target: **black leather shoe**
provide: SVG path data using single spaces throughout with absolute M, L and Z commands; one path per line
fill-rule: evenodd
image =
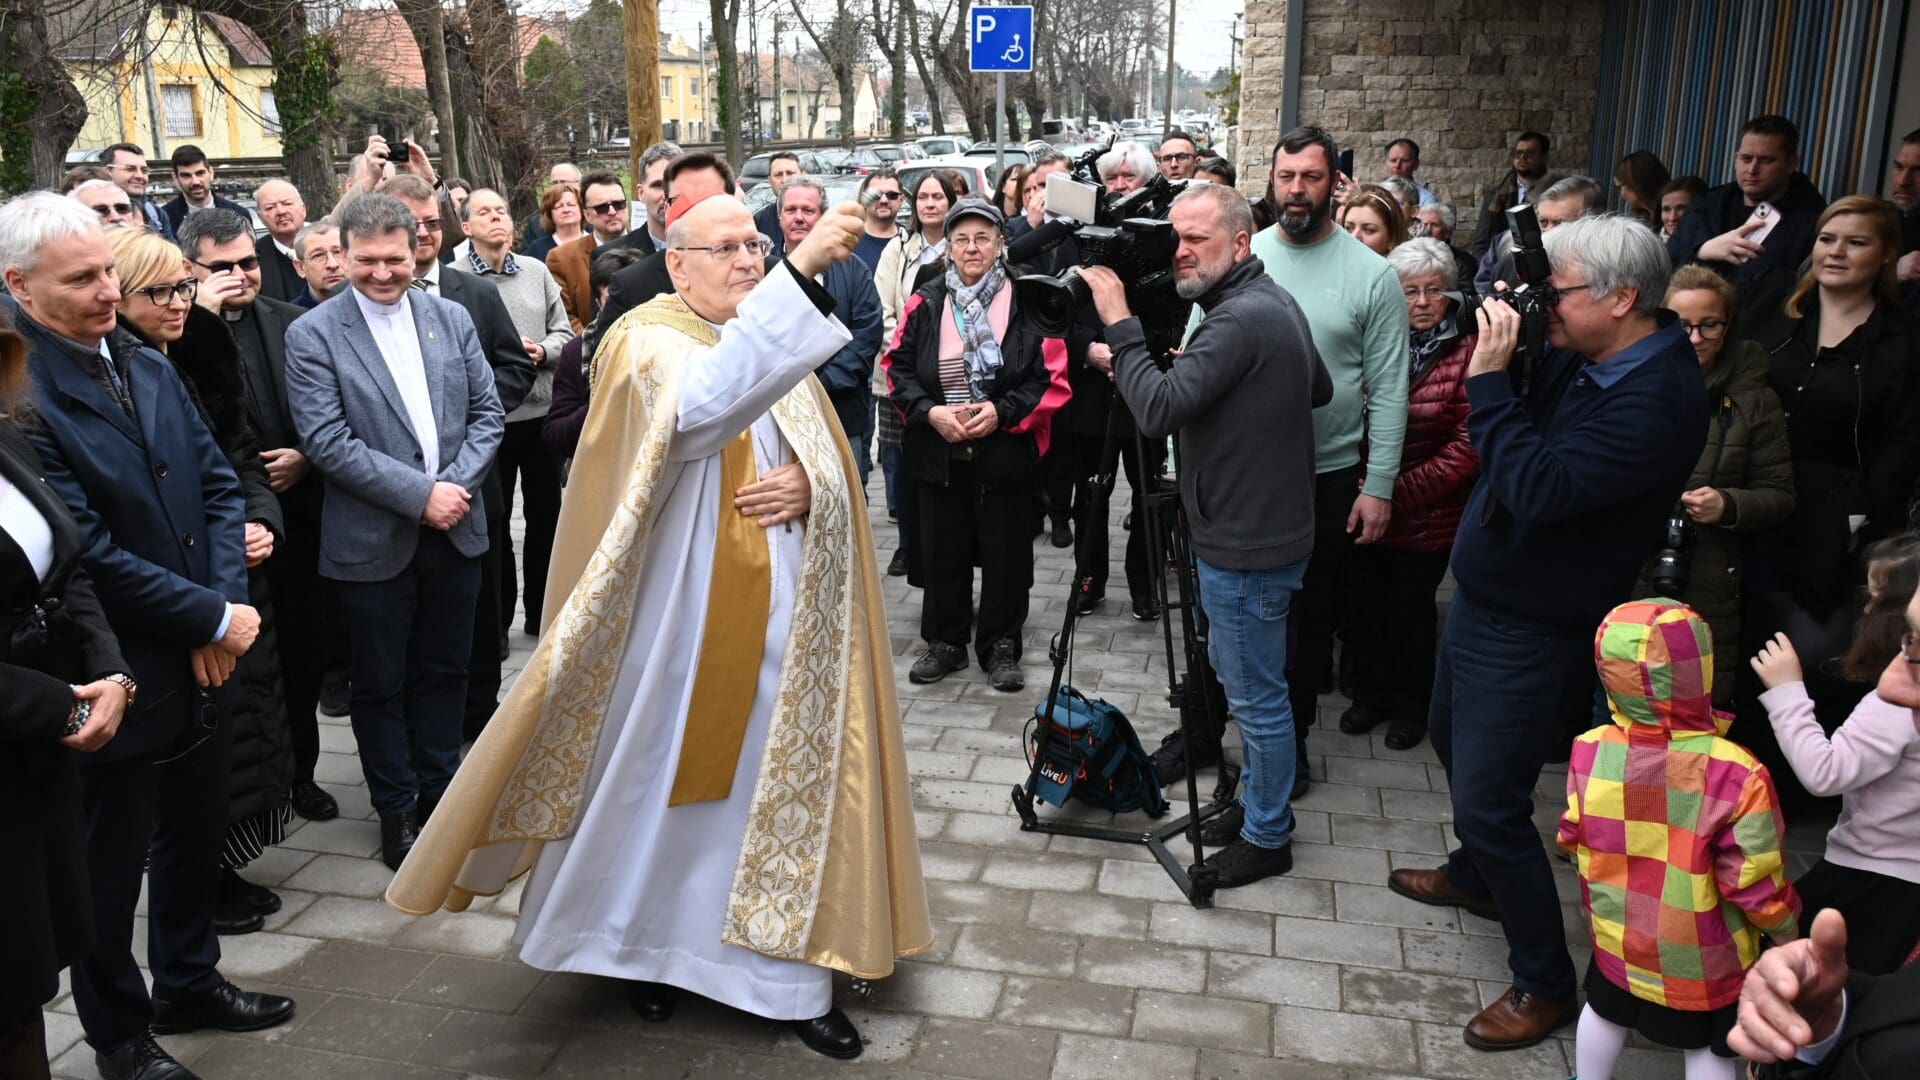
M 231 902 L 263 916 L 279 911 L 282 905 L 281 899 L 271 889 L 243 879 L 233 870 L 223 867 L 221 871 L 220 890 L 220 902 L 224 905 Z
M 805 1045 L 822 1055 L 841 1060 L 849 1060 L 861 1056 L 864 1046 L 857 1029 L 841 1010 L 833 1008 L 825 1015 L 815 1019 L 789 1022 L 791 1027 Z
M 1181 732 L 1176 730 L 1163 739 L 1162 744 L 1149 756 L 1155 771 L 1156 782 L 1164 787 L 1185 777 L 1188 769 Z M 1219 745 L 1200 738 L 1196 747 L 1195 767 L 1204 769 L 1218 764 L 1220 757 Z
M 1154 621 L 1160 617 L 1161 611 L 1157 601 L 1150 597 L 1135 597 L 1132 601 L 1132 617 L 1139 621 Z
M 284 1022 L 294 1014 L 296 1005 L 292 999 L 276 995 L 244 991 L 224 980 L 211 990 L 180 1000 L 153 999 L 154 1018 L 149 1029 L 155 1035 L 177 1034 L 206 1029 L 234 1032 L 248 1032 L 274 1027 Z
M 1219 815 L 1203 823 L 1201 827 L 1201 837 L 1204 847 L 1223 847 L 1239 839 L 1244 823 L 1244 808 L 1238 802 Z
M 381 817 L 382 859 L 388 868 L 397 871 L 417 839 L 418 831 L 414 812 L 404 811 L 399 814 Z
M 319 711 L 322 715 L 335 718 L 342 718 L 350 716 L 350 683 L 344 679 L 336 681 L 330 680 L 323 682 L 320 694 Z
M 646 981 L 631 981 L 628 987 L 629 1004 L 640 1018 L 649 1022 L 663 1022 L 671 1017 L 677 1005 L 679 991 L 674 986 Z
M 1391 722 L 1383 743 L 1390 749 L 1397 751 L 1409 750 L 1417 746 L 1427 737 L 1427 724 L 1423 714 L 1418 718 L 1410 718 L 1397 715 Z
M 416 825 L 416 831 L 423 831 L 441 800 L 438 796 L 430 797 L 423 794 L 417 797 L 414 818 Z
M 1073 546 L 1073 536 L 1068 522 L 1064 519 L 1055 522 L 1052 527 L 1050 542 L 1053 547 L 1063 549 Z
M 1278 848 L 1265 848 L 1242 839 L 1236 839 L 1205 861 L 1205 866 L 1215 871 L 1217 887 L 1224 888 L 1243 886 L 1263 879 L 1288 873 L 1292 866 L 1291 843 Z
M 173 1058 L 149 1035 L 143 1035 L 110 1054 L 95 1052 L 96 1069 L 103 1080 L 200 1080 L 197 1076 Z
M 1378 726 L 1386 717 L 1381 711 L 1365 706 L 1356 704 L 1345 710 L 1339 720 L 1339 728 L 1344 733 L 1352 735 L 1366 734 Z
M 212 919 L 212 927 L 218 936 L 237 936 L 260 931 L 264 925 L 264 914 L 240 900 L 228 896 L 223 882 L 222 894 L 217 900 Z
M 1104 591 L 1082 595 L 1078 601 L 1077 613 L 1082 616 L 1091 615 L 1104 601 Z
M 290 803 L 297 814 L 307 821 L 321 821 L 335 819 L 339 813 L 338 802 L 312 779 L 295 782 L 290 791 Z
M 908 573 L 908 566 L 906 552 L 902 549 L 897 549 L 888 564 L 887 575 L 891 577 L 905 577 Z

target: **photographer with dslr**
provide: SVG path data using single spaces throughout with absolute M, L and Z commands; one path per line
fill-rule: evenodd
M 1193 185 L 1173 200 L 1169 218 L 1180 239 L 1173 261 L 1178 296 L 1197 303 L 1208 315 L 1166 372 L 1155 364 L 1120 277 L 1102 265 L 1081 270 L 1111 346 L 1114 382 L 1142 432 L 1155 440 L 1178 433 L 1180 495 L 1197 567 L 1200 601 L 1211 624 L 1209 655 L 1242 731 L 1246 762 L 1240 812 L 1222 816 L 1242 819 L 1238 837 L 1206 861 L 1221 888 L 1243 885 L 1290 871 L 1295 748 L 1285 665 L 1288 612 L 1314 544 L 1314 405 L 1333 393 L 1302 310 L 1251 254 L 1252 214 L 1245 197 L 1219 184 Z
M 1422 903 L 1459 907 L 1502 923 L 1514 976 L 1513 988 L 1466 1025 L 1466 1042 L 1485 1051 L 1533 1046 L 1576 1016 L 1576 982 L 1548 857 L 1533 819 L 1533 792 L 1545 762 L 1564 753 L 1561 716 L 1592 708 L 1594 628 L 1609 609 L 1629 595 L 1640 568 L 1658 547 L 1670 512 L 1704 446 L 1708 415 L 1700 366 L 1674 313 L 1662 309 L 1671 267 L 1656 233 L 1627 216 L 1598 215 L 1560 225 L 1543 239 L 1551 271 L 1543 292 L 1545 332 L 1553 348 L 1517 363 L 1523 316 L 1503 299 L 1489 299 L 1478 312 L 1479 340 L 1468 367 L 1469 431 L 1482 463 L 1482 479 L 1467 505 L 1451 558 L 1458 589 L 1445 628 L 1429 719 L 1432 742 L 1449 779 L 1458 847 L 1440 869 L 1396 869 L 1388 882 L 1393 891 Z M 1530 253 L 1536 237 L 1519 238 Z

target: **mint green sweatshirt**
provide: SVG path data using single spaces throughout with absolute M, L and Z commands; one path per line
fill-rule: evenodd
M 1326 473 L 1358 464 L 1363 437 L 1368 447 L 1363 492 L 1390 501 L 1398 474 L 1406 421 L 1410 335 L 1407 310 L 1399 279 L 1386 260 L 1338 227 L 1324 239 L 1305 245 L 1290 244 L 1273 225 L 1252 237 L 1252 254 L 1262 260 L 1270 276 L 1294 298 L 1306 315 L 1314 343 L 1334 382 L 1333 401 L 1313 411 L 1317 472 Z M 1193 326 L 1202 314 L 1196 305 Z

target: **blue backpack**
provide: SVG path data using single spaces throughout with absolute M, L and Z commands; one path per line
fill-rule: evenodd
M 1124 712 L 1102 700 L 1091 698 L 1062 683 L 1054 700 L 1050 734 L 1043 757 L 1035 763 L 1032 756 L 1041 749 L 1038 736 L 1029 736 L 1028 757 L 1034 768 L 1027 792 L 1059 808 L 1072 798 L 1115 813 L 1143 810 L 1152 818 L 1162 817 L 1170 807 L 1157 782 L 1152 763 Z M 1033 731 L 1048 723 L 1046 700 L 1035 708 Z

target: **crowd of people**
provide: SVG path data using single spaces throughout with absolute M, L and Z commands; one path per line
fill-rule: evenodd
M 637 1013 L 664 1022 L 685 990 L 788 1023 L 820 1053 L 857 1056 L 859 1035 L 832 1004 L 828 968 L 872 978 L 929 942 L 879 582 L 889 574 L 920 590 L 921 651 L 905 677 L 931 684 L 978 661 L 995 690 L 1020 691 L 1036 539 L 1076 551 L 1079 615 L 1106 604 L 1110 529 L 1090 512 L 1110 437 L 1132 493 L 1123 561 L 1132 618 L 1159 620 L 1165 579 L 1143 496 L 1174 446 L 1212 665 L 1245 754 L 1240 798 L 1202 830 L 1222 888 L 1286 873 L 1322 694 L 1349 696 L 1338 727 L 1403 752 L 1430 738 L 1448 774 L 1458 848 L 1441 868 L 1395 870 L 1396 894 L 1498 920 L 1509 944 L 1513 987 L 1466 1026 L 1467 1042 L 1489 1051 L 1531 1045 L 1578 1017 L 1581 1076 L 1608 1076 L 1629 1029 L 1686 1052 L 1689 1077 L 1732 1076 L 1731 1055 L 1842 1054 L 1834 966 L 1898 982 L 1920 938 L 1920 749 L 1911 672 L 1920 551 L 1920 131 L 1899 146 L 1891 196 L 1824 197 L 1801 171 L 1794 123 L 1762 115 L 1740 130 L 1734 181 L 1711 188 L 1638 150 L 1602 181 L 1552 170 L 1550 137 L 1526 131 L 1480 202 L 1477 229 L 1418 180 L 1420 145 L 1395 139 L 1376 183 L 1345 176 L 1333 134 L 1302 126 L 1275 145 L 1263 198 L 1235 193 L 1236 166 L 1185 132 L 1107 147 L 1095 165 L 1106 199 L 1172 181 L 1176 294 L 1191 309 L 1179 361 L 1163 367 L 1116 274 L 1085 268 L 1091 301 L 1059 335 L 1037 328 L 1011 283 L 1080 264 L 1076 240 L 1018 245 L 1051 221 L 1046 180 L 1072 163 L 1046 148 L 978 192 L 953 170 L 867 173 L 856 205 L 834 207 L 794 154 L 774 154 L 768 206 L 752 215 L 726 160 L 664 142 L 643 151 L 637 176 L 554 165 L 532 216 L 516 223 L 507 194 L 437 175 L 424 150 L 371 138 L 332 213 L 312 220 L 296 185 L 269 179 L 246 208 L 216 193 L 214 166 L 191 145 L 171 154 L 175 198 L 159 203 L 142 149 L 120 143 L 61 184 L 0 206 L 0 541 L 11 799 L 26 839 L 0 1022 L 0 1072 L 45 1075 L 39 1012 L 63 967 L 103 1077 L 188 1078 L 154 1036 L 275 1026 L 298 1006 L 222 978 L 218 936 L 257 931 L 281 899 L 244 872 L 292 823 L 340 813 L 315 778 L 320 713 L 348 716 L 400 909 L 456 908 L 532 868 L 516 941 L 529 964 L 626 978 Z M 1561 844 L 1574 855 L 1594 939 L 1584 1012 L 1532 799 L 1544 768 L 1569 761 Z M 1534 208 L 1548 257 L 1545 351 L 1526 350 L 1508 209 Z M 1789 884 L 1782 849 L 1786 818 L 1831 795 L 1844 806 L 1822 862 Z M 1163 783 L 1219 762 L 1222 728 L 1153 751 Z M 503 705 L 499 691 L 517 609 L 537 652 Z M 864 494 L 878 465 L 873 506 L 900 526 L 891 563 L 875 563 Z M 1822 996 L 1797 1022 L 1791 993 L 1741 975 L 1785 966 Z M 131 937 L 147 884 L 149 990 Z M 843 837 L 831 806 L 860 805 L 868 827 Z M 827 850 L 795 879 L 788 844 Z M 1436 596 L 1450 571 L 1457 586 L 1442 635 Z M 639 902 L 689 914 L 635 926 Z M 1742 992 L 1768 1021 L 1735 1030 Z

